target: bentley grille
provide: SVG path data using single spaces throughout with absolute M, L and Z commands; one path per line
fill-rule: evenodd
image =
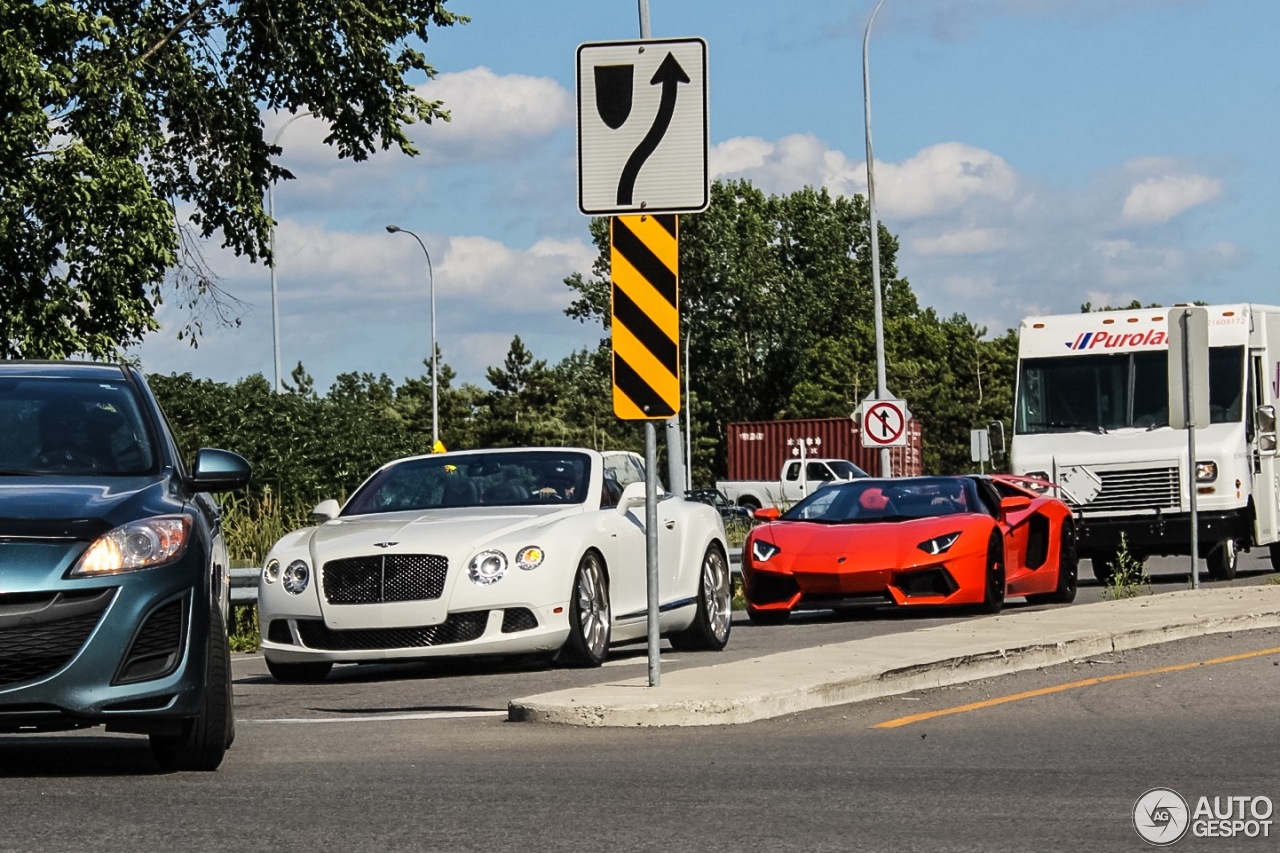
M 489 616 L 489 610 L 451 614 L 442 624 L 414 627 L 341 630 L 330 629 L 322 620 L 297 620 L 299 635 L 304 645 L 314 649 L 334 651 L 373 651 L 383 649 L 426 647 L 453 644 L 476 639 L 483 635 Z
M 448 567 L 448 558 L 438 555 L 415 555 L 387 554 L 328 561 L 320 574 L 326 600 L 331 604 L 343 605 L 414 601 L 439 599 L 443 593 Z

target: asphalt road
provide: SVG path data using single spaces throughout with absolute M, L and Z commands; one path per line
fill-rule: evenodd
M 140 739 L 93 734 L 0 739 L 0 851 L 167 851 L 182 850 L 363 851 L 745 851 L 1121 851 L 1149 849 L 1132 826 L 1135 801 L 1152 787 L 1170 787 L 1188 799 L 1242 796 L 1280 800 L 1274 724 L 1280 681 L 1280 629 L 1204 637 L 996 679 L 736 726 L 662 729 L 602 729 L 509 723 L 500 716 L 415 716 L 377 697 L 409 685 L 425 696 L 446 676 L 330 682 L 297 707 L 289 692 L 247 690 L 236 747 L 215 774 L 160 774 Z M 1272 838 L 1183 838 L 1178 851 L 1274 850 Z M 887 721 L 1068 685 L 1063 689 L 882 729 Z M 319 723 L 293 721 L 342 706 L 364 711 Z M 237 689 L 256 686 L 251 657 L 237 660 Z M 287 709 L 299 717 L 267 718 Z

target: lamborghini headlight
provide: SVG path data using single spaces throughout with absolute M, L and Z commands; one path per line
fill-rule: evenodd
M 947 552 L 955 543 L 961 535 L 960 531 L 954 532 L 935 537 L 918 544 L 919 549 L 931 555 L 938 555 Z
M 480 552 L 472 558 L 468 567 L 468 573 L 472 582 L 478 585 L 486 586 L 498 582 L 506 573 L 508 566 L 507 558 L 503 553 L 495 550 Z
M 190 536 L 191 522 L 187 516 L 159 516 L 129 523 L 116 528 L 101 536 L 90 545 L 71 572 L 71 576 L 90 576 L 120 573 L 155 567 L 177 560 L 184 552 Z
M 781 551 L 780 547 L 770 542 L 760 539 L 755 539 L 752 543 L 752 558 L 755 563 L 765 563 Z

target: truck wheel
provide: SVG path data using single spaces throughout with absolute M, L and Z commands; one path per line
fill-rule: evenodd
M 759 501 L 752 497 L 744 497 L 739 500 L 738 505 L 746 509 L 750 514 L 754 515 L 755 511 L 759 510 L 762 507 Z
M 1271 566 L 1274 571 L 1280 571 L 1280 543 L 1272 543 L 1269 547 L 1269 553 Z
M 1216 580 L 1231 580 L 1235 578 L 1237 573 L 1239 551 L 1236 541 L 1232 539 L 1226 539 L 1221 542 L 1210 551 L 1207 560 L 1210 577 Z

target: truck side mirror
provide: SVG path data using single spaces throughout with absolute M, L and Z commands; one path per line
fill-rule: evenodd
M 1258 427 L 1258 449 L 1260 453 L 1268 456 L 1277 454 L 1276 417 L 1275 407 L 1269 405 L 1259 407 L 1256 411 L 1256 419 Z

